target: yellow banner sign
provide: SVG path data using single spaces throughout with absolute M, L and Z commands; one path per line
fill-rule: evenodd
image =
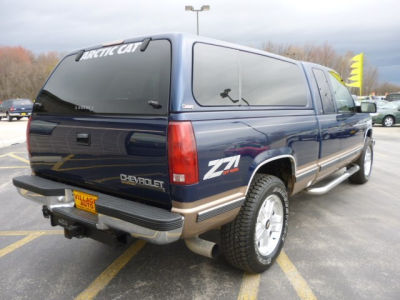
M 362 94 L 363 74 L 363 67 L 364 53 L 360 53 L 352 58 L 351 61 L 351 72 L 348 78 L 348 83 L 345 84 L 350 87 L 355 87 L 359 88 L 360 92 L 360 97 Z

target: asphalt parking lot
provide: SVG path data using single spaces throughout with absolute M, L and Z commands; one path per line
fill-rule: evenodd
M 400 169 L 400 127 L 386 128 L 374 127 L 376 142 L 372 179 L 366 184 L 359 186 L 345 182 L 324 196 L 312 196 L 301 193 L 290 199 L 289 231 L 284 249 L 277 261 L 268 271 L 260 275 L 245 274 L 227 265 L 222 259 L 212 260 L 195 255 L 181 242 L 165 246 L 158 246 L 134 240 L 129 246 L 113 248 L 88 239 L 65 240 L 62 230 L 50 226 L 48 220 L 43 218 L 40 207 L 18 195 L 11 182 L 12 177 L 30 173 L 24 143 L 0 148 L 0 299 L 225 299 L 352 299 L 400 299 L 400 198 L 398 173 Z M 216 232 L 209 235 L 215 239 Z
M 0 122 L 0 148 L 2 148 L 18 143 L 22 143 L 26 141 L 26 133 L 25 135 L 28 118 L 23 117 L 25 118 L 20 119 L 22 120 L 9 122 L 5 119 L 1 119 Z

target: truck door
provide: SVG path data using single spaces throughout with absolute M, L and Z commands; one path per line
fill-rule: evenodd
M 312 68 L 313 74 L 316 81 L 319 92 L 320 100 L 322 104 L 322 113 L 317 116 L 320 124 L 321 143 L 320 148 L 320 154 L 319 159 L 322 160 L 326 159 L 334 155 L 342 149 L 338 140 L 340 135 L 341 128 L 338 127 L 336 110 L 334 102 L 329 85 L 328 80 L 323 70 L 316 68 Z
M 337 120 L 338 124 L 341 128 L 340 139 L 340 144 L 343 152 L 349 152 L 355 148 L 362 146 L 364 142 L 364 134 L 367 124 L 365 123 L 366 119 L 364 114 L 357 114 L 355 110 L 355 104 L 352 97 L 340 76 L 340 75 L 332 71 L 327 72 L 331 84 L 333 96 L 335 100 L 337 111 Z

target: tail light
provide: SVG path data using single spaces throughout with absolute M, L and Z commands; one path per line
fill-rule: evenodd
M 33 117 L 29 117 L 26 130 L 26 138 L 28 154 L 30 157 L 31 153 L 30 138 L 30 130 L 32 118 Z
M 11 111 L 15 111 L 15 107 L 11 106 L 9 110 Z
M 168 155 L 170 175 L 170 182 L 173 184 L 186 185 L 198 183 L 198 163 L 196 143 L 192 126 L 191 121 L 185 121 L 183 122 L 170 122 L 168 126 Z

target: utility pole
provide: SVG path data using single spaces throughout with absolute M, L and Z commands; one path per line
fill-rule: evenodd
M 196 12 L 196 17 L 197 31 L 197 35 L 199 35 L 199 12 L 204 11 L 208 11 L 210 10 L 210 6 L 208 5 L 204 5 L 199 9 L 194 9 L 194 7 L 190 5 L 186 5 L 188 6 L 185 6 L 185 11 L 191 11 Z

